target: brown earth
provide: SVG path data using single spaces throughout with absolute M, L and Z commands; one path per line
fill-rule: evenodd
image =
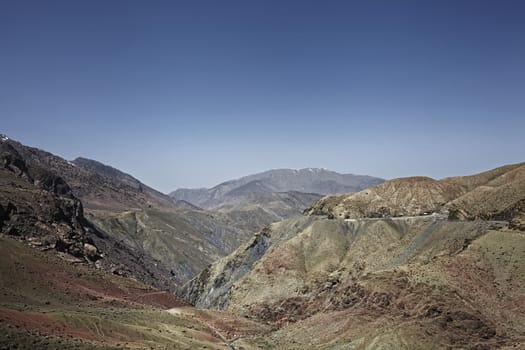
M 68 264 L 57 256 L 31 248 L 13 239 L 0 237 L 0 349 L 69 349 L 111 349 L 115 348 L 164 349 L 231 349 L 227 343 L 230 338 L 247 337 L 266 334 L 268 327 L 231 314 L 196 310 L 169 293 L 153 289 L 134 280 L 107 273 L 82 264 Z
M 500 224 L 487 221 L 453 222 L 434 217 L 383 219 L 338 220 L 307 217 L 277 223 L 232 254 L 214 264 L 185 286 L 181 294 L 196 305 L 211 308 L 220 308 L 271 325 L 276 331 L 269 336 L 253 339 L 252 343 L 264 348 L 377 349 L 387 348 L 406 349 L 478 349 L 511 348 L 525 342 L 525 264 L 525 237 L 523 232 L 500 228 Z
M 514 224 L 520 225 L 523 205 L 525 198 L 525 163 L 509 165 L 471 176 L 456 177 L 437 180 L 426 177 L 411 177 L 391 180 L 354 194 L 325 197 L 304 212 L 311 215 L 323 215 L 340 218 L 391 217 L 423 215 L 433 213 L 444 213 L 454 219 L 472 220 L 477 219 L 505 220 L 511 221 L 516 217 L 518 221 Z

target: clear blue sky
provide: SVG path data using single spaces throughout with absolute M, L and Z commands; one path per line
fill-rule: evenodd
M 166 192 L 182 187 L 211 186 L 225 180 L 272 168 L 324 167 L 341 172 L 367 174 L 389 178 L 413 175 L 440 177 L 472 173 L 508 163 L 525 161 L 525 0 L 380 1 L 266 1 L 198 1 L 39 1 L 0 1 L 0 131 L 24 143 L 42 148 L 69 159 L 82 156 L 99 160 L 130 173 L 150 185 Z

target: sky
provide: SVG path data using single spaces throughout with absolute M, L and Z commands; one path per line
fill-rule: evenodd
M 210 187 L 220 182 L 273 168 L 323 167 L 343 173 L 366 174 L 386 178 L 421 175 L 437 178 L 475 173 L 505 164 L 525 161 L 525 0 L 446 0 L 438 1 L 412 0 L 314 1 L 228 0 L 154 1 L 114 0 L 42 1 L 0 1 L 0 132 L 25 144 L 41 148 L 71 160 L 79 156 L 95 159 L 129 173 L 151 186 L 167 193 L 180 187 Z

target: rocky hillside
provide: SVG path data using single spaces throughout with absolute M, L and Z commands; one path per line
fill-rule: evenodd
M 290 192 L 291 191 L 324 195 L 346 193 L 358 191 L 384 181 L 376 177 L 347 174 L 341 174 L 324 169 L 311 168 L 297 170 L 289 169 L 275 169 L 225 182 L 210 189 L 179 189 L 171 193 L 171 197 L 181 200 L 185 200 L 202 208 L 215 210 L 223 207 L 246 202 L 245 196 L 255 193 Z
M 111 197 L 110 203 L 99 205 L 92 205 L 92 203 L 98 202 L 96 198 L 100 198 L 101 188 L 96 191 L 83 191 L 86 198 L 82 199 L 95 209 L 106 208 L 122 208 L 122 201 L 116 205 L 115 201 L 124 195 L 128 197 L 124 203 L 126 209 L 134 208 L 137 206 L 130 201 L 137 200 L 141 208 L 146 206 L 142 203 L 146 202 L 148 208 L 157 207 L 188 209 L 193 209 L 198 210 L 201 209 L 183 200 L 175 200 L 168 196 L 144 184 L 132 176 L 117 169 L 94 160 L 78 157 L 70 163 L 90 173 L 104 178 L 104 182 L 112 183 L 118 190 Z M 128 198 L 133 196 L 137 198 Z M 134 189 L 135 193 L 132 193 Z
M 525 304 L 520 302 L 525 294 L 525 232 L 520 224 L 524 214 L 523 199 L 523 164 L 516 164 L 473 176 L 436 180 L 418 177 L 393 180 L 352 195 L 324 198 L 311 209 L 313 215 L 289 219 L 273 224 L 256 235 L 232 254 L 214 263 L 185 285 L 178 293 L 191 303 L 200 307 L 225 310 L 270 324 L 276 329 L 272 336 L 260 341 L 264 348 L 347 348 L 374 349 L 388 347 L 399 349 L 492 348 L 509 349 L 525 343 Z
M 222 309 L 273 325 L 277 331 L 262 342 L 264 348 L 344 348 L 375 349 L 387 346 L 398 349 L 489 348 L 511 347 L 525 341 L 525 313 L 520 301 L 525 293 L 525 236 L 523 232 L 509 230 L 489 221 L 455 222 L 435 217 L 345 220 L 304 217 L 282 221 L 264 230 L 232 254 L 216 262 L 183 287 L 180 294 L 193 304 L 201 307 Z
M 149 284 L 165 289 L 174 289 L 173 279 L 168 270 L 162 268 L 155 260 L 142 254 L 124 243 L 118 241 L 106 233 L 95 228 L 84 216 L 82 203 L 76 198 L 66 181 L 60 177 L 33 162 L 28 162 L 8 140 L 1 138 L 0 147 L 0 233 L 23 241 L 42 250 L 56 251 L 69 261 L 79 263 L 89 263 L 117 274 L 132 276 Z
M 339 196 L 327 196 L 305 211 L 312 215 L 327 215 L 332 217 L 351 218 L 376 217 L 391 217 L 421 215 L 432 213 L 441 213 L 450 214 L 451 218 L 468 219 L 482 218 L 487 219 L 503 219 L 511 221 L 516 217 L 515 225 L 520 225 L 519 214 L 522 210 L 525 197 L 525 163 L 520 163 L 499 168 L 471 176 L 448 178 L 439 180 L 423 177 L 400 178 L 388 181 L 357 193 Z
M 146 209 L 141 211 L 113 212 L 90 212 L 87 217 L 98 227 L 106 232 L 110 232 L 113 238 L 130 246 L 145 255 L 153 258 L 170 271 L 176 284 L 182 284 L 190 279 L 214 261 L 230 253 L 252 236 L 252 232 L 237 226 L 238 222 L 234 220 L 225 214 L 191 210 Z
M 511 227 L 523 230 L 525 229 L 525 163 L 521 163 L 496 169 L 490 172 L 468 177 L 462 177 L 446 179 L 443 181 L 448 181 L 459 185 L 466 189 L 466 193 L 450 202 L 445 206 L 452 218 L 471 220 L 479 218 L 484 219 L 488 219 L 505 220 L 510 222 Z
M 86 208 L 108 210 L 121 210 L 138 209 L 152 207 L 161 207 L 174 208 L 178 205 L 169 197 L 143 184 L 131 176 L 120 171 L 95 161 L 79 158 L 71 162 L 45 151 L 36 148 L 25 146 L 18 142 L 8 139 L 4 141 L 14 147 L 29 165 L 46 169 L 51 173 L 64 179 L 70 187 L 73 194 L 80 199 Z
M 15 232 L 15 225 L 23 238 L 32 233 L 33 227 L 41 227 L 37 220 L 30 219 L 28 211 L 16 216 L 11 215 L 14 205 L 20 201 L 40 210 L 43 206 L 38 186 L 48 186 L 53 191 L 59 191 L 64 198 L 52 208 L 65 205 L 66 199 L 73 204 L 66 209 L 73 213 L 65 218 L 66 228 L 57 230 L 63 235 L 72 234 L 78 235 L 75 248 L 80 255 L 85 243 L 103 250 L 105 258 L 100 260 L 99 264 L 110 262 L 110 268 L 118 273 L 132 275 L 159 288 L 172 289 L 193 277 L 210 263 L 223 256 L 229 254 L 261 228 L 270 223 L 281 219 L 281 215 L 295 215 L 300 212 L 293 205 L 305 207 L 318 196 L 298 194 L 268 194 L 256 200 L 264 203 L 273 210 L 263 210 L 259 208 L 233 208 L 227 213 L 209 213 L 183 201 L 176 201 L 150 188 L 131 176 L 109 166 L 82 157 L 70 162 L 44 151 L 26 146 L 5 137 L 1 144 L 16 154 L 6 167 L 12 170 L 10 176 L 19 176 L 25 186 L 37 187 L 38 196 L 14 186 L 1 189 L 13 191 L 0 209 L 0 217 L 10 216 L 9 223 L 18 218 L 17 225 L 10 224 L 9 232 Z M 40 220 L 48 225 L 51 233 L 55 232 L 61 217 L 54 218 L 55 209 L 48 209 L 51 214 Z M 14 166 L 19 162 L 30 171 L 45 173 L 45 179 L 26 174 Z M 68 218 L 75 213 L 81 213 L 82 225 Z M 66 226 L 71 222 L 80 228 L 78 232 Z M 277 197 L 280 206 L 276 209 L 271 202 Z M 55 244 L 55 240 L 50 240 L 53 246 L 60 247 L 62 243 Z M 91 239 L 84 243 L 86 231 Z M 145 266 L 154 272 L 148 273 L 143 270 Z M 87 203 L 84 216 L 83 203 Z
M 62 178 L 56 176 L 43 168 L 29 166 L 15 148 L 6 142 L 0 142 L 0 231 L 10 236 L 25 237 L 39 245 L 45 247 L 50 246 L 80 258 L 85 258 L 95 261 L 101 257 L 86 234 L 81 202 L 73 195 L 69 186 Z

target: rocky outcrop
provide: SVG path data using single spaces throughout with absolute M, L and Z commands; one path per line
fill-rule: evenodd
M 16 149 L 6 142 L 0 142 L 0 148 L 3 167 L 0 172 L 3 185 L 0 191 L 0 226 L 3 234 L 30 239 L 33 243 L 43 247 L 51 247 L 78 257 L 94 261 L 101 257 L 96 253 L 91 253 L 88 258 L 84 253 L 84 245 L 93 243 L 87 236 L 83 226 L 84 220 L 81 202 L 73 196 L 69 187 L 63 179 L 40 167 L 29 167 Z
M 42 250 L 52 250 L 64 254 L 67 259 L 75 258 L 77 262 L 89 263 L 121 275 L 131 276 L 162 289 L 175 289 L 171 274 L 150 257 L 142 254 L 125 243 L 119 242 L 109 235 L 95 227 L 85 218 L 81 201 L 76 198 L 67 182 L 62 178 L 33 162 L 28 162 L 8 140 L 0 141 L 0 233 L 23 241 Z
M 244 276 L 263 255 L 266 251 L 269 245 L 269 229 L 263 229 L 260 233 L 256 234 L 249 242 L 243 245 L 231 256 L 219 260 L 202 271 L 197 278 L 193 279 L 190 283 L 185 284 L 182 289 L 178 291 L 178 295 L 197 307 L 223 309 L 229 304 L 229 296 L 230 290 L 234 283 Z

